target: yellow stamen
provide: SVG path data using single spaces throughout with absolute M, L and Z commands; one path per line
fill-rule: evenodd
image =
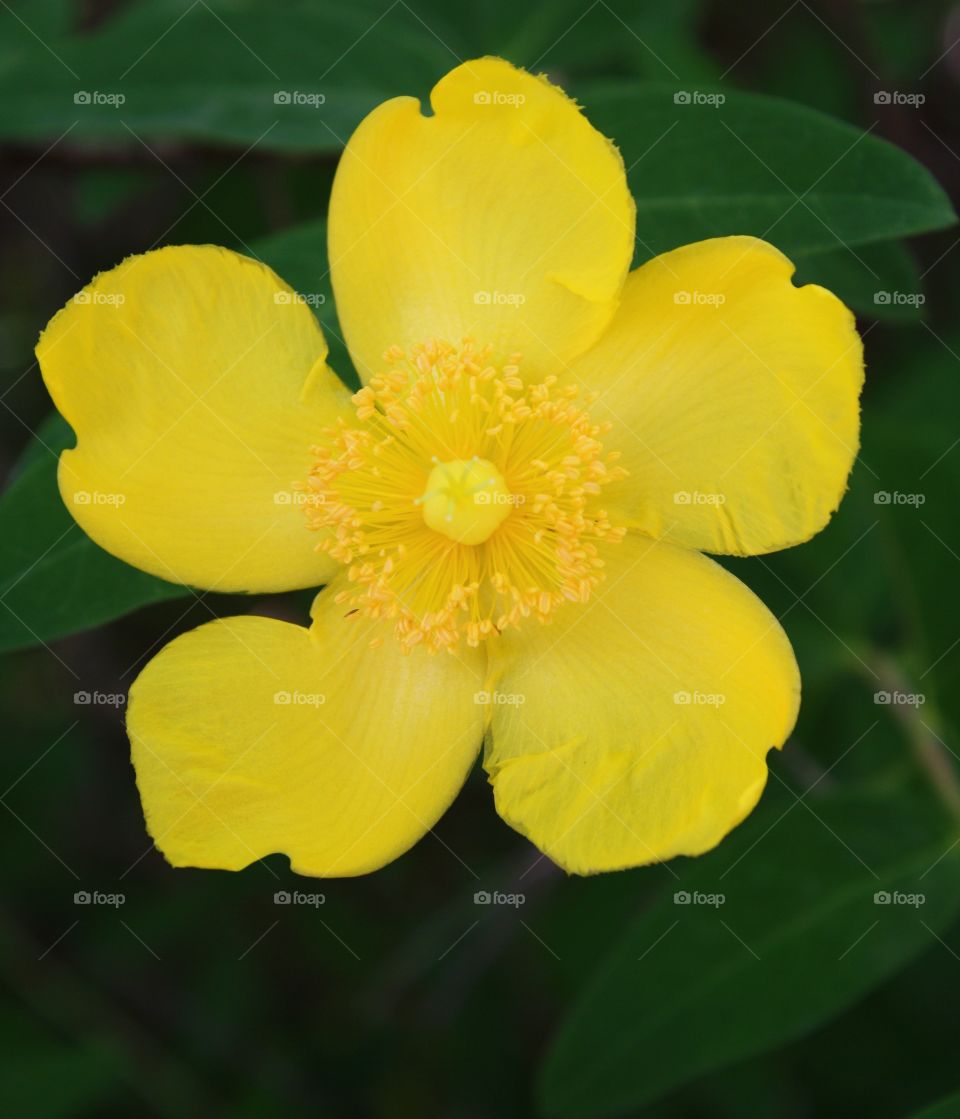
M 562 603 L 586 601 L 604 574 L 595 543 L 620 540 L 626 530 L 612 526 L 604 509 L 594 507 L 603 486 L 626 475 L 598 439 L 610 426 L 595 424 L 579 405 L 577 386 L 559 387 L 556 376 L 531 385 L 521 379 L 519 355 L 510 355 L 499 367 L 490 361 L 490 349 L 430 340 L 405 352 L 394 346 L 385 356 L 388 368 L 354 396 L 359 424 L 338 423 L 314 449 L 316 463 L 303 487 L 313 496 L 304 505 L 309 527 L 321 533 L 318 547 L 346 565 L 352 587 L 338 597 L 359 615 L 390 620 L 404 649 L 423 643 L 430 651 L 454 650 L 462 638 L 472 647 L 499 631 L 533 617 L 545 623 Z

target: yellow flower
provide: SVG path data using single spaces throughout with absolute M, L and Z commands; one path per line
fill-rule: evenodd
M 386 865 L 432 828 L 463 783 L 481 748 L 500 816 L 571 873 L 606 871 L 708 850 L 753 809 L 765 784 L 767 750 L 783 745 L 797 714 L 800 681 L 790 644 L 776 620 L 745 586 L 701 552 L 748 555 L 795 545 L 821 530 L 840 501 L 857 448 L 863 351 L 850 312 L 822 287 L 792 285 L 792 264 L 772 246 L 750 237 L 726 237 L 686 246 L 631 270 L 635 216 L 620 155 L 556 86 L 490 57 L 458 66 L 433 89 L 431 116 L 413 98 L 395 98 L 370 113 L 349 142 L 337 172 L 328 219 L 332 280 L 345 339 L 365 387 L 352 399 L 325 362 L 327 346 L 310 308 L 264 265 L 214 246 L 172 246 L 129 259 L 96 279 L 51 321 L 36 350 L 53 400 L 78 437 L 60 461 L 60 492 L 82 528 L 109 552 L 160 577 L 208 589 L 264 593 L 319 586 L 309 629 L 258 615 L 218 619 L 174 640 L 147 665 L 131 689 L 127 726 L 149 832 L 171 864 L 236 869 L 278 850 L 304 875 L 353 876 Z M 79 493 L 123 495 L 124 500 L 75 502 Z

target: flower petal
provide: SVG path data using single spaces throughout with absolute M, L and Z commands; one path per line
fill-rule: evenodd
M 432 116 L 423 116 L 417 99 L 402 96 L 382 104 L 364 120 L 347 144 L 336 175 L 330 206 L 330 259 L 340 321 L 354 362 L 363 380 L 380 371 L 382 353 L 395 343 L 404 348 L 436 336 L 458 344 L 465 335 L 492 345 L 501 356 L 520 350 L 526 372 L 551 373 L 589 346 L 609 322 L 633 252 L 634 207 L 619 154 L 560 89 L 497 58 L 484 58 L 459 65 L 438 83 L 431 94 Z
M 837 298 L 817 285 L 793 286 L 791 262 L 772 246 L 751 237 L 726 237 L 693 244 L 655 258 L 629 275 L 620 307 L 607 333 L 570 371 L 578 381 L 601 394 L 593 413 L 614 423 L 604 445 L 619 450 L 630 477 L 604 494 L 612 516 L 650 535 L 711 553 L 760 554 L 803 542 L 824 527 L 841 500 L 859 443 L 859 395 L 863 382 L 862 346 L 851 314 Z
M 483 656 L 475 652 L 464 658 L 430 655 L 420 649 L 405 657 L 394 640 L 370 649 L 371 622 L 346 622 L 330 588 L 320 594 L 312 630 L 259 616 L 234 617 L 211 622 L 176 639 L 148 664 L 131 690 L 127 724 L 148 831 L 172 865 L 237 870 L 275 851 L 285 852 L 297 873 L 342 878 L 367 873 L 397 858 L 432 828 L 459 790 L 479 752 L 484 709 L 471 701 L 482 680 Z
M 629 535 L 622 544 L 606 548 L 608 576 L 593 604 L 561 612 L 554 626 L 505 631 L 498 651 L 491 652 L 491 675 L 497 689 L 485 762 L 500 815 L 568 871 L 582 874 L 618 869 L 703 852 L 715 846 L 755 805 L 766 783 L 766 751 L 782 745 L 794 724 L 799 703 L 799 678 L 791 647 L 776 619 L 745 586 L 711 560 L 687 550 Z
M 349 394 L 325 364 L 327 346 L 313 314 L 269 268 L 216 246 L 176 246 L 133 257 L 99 276 L 54 317 L 37 344 L 37 355 L 51 397 L 77 435 L 77 448 L 62 453 L 59 475 L 62 497 L 81 527 L 103 548 L 133 565 L 166 579 L 222 591 L 270 591 L 320 585 L 337 568 L 317 552 L 291 484 L 306 477 L 312 461 L 309 449 L 321 429 L 349 410 Z

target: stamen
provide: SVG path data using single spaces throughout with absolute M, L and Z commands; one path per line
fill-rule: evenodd
M 586 602 L 604 574 L 595 543 L 621 540 L 626 530 L 612 526 L 605 511 L 593 507 L 602 487 L 626 475 L 599 441 L 610 425 L 595 424 L 577 402 L 577 386 L 559 386 L 555 376 L 527 386 L 520 377 L 520 355 L 512 355 L 498 368 L 490 361 L 490 349 L 431 340 L 405 352 L 393 346 L 384 357 L 388 368 L 354 396 L 358 425 L 339 421 L 313 450 L 316 462 L 302 488 L 313 496 L 304 504 L 309 527 L 320 533 L 319 548 L 346 565 L 353 588 L 340 597 L 361 615 L 390 620 L 404 650 L 421 643 L 431 651 L 455 650 L 462 639 L 473 647 L 493 634 L 533 617 L 544 623 L 566 602 Z

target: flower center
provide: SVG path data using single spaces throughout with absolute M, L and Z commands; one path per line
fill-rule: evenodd
M 385 355 L 386 368 L 354 396 L 356 423 L 339 420 L 313 449 L 316 463 L 300 488 L 308 492 L 304 507 L 309 527 L 318 532 L 318 547 L 346 566 L 349 585 L 337 594 L 352 614 L 388 620 L 405 651 L 422 642 L 430 651 L 455 650 L 462 639 L 472 647 L 509 626 L 519 626 L 529 618 L 545 622 L 564 604 L 587 601 L 604 574 L 597 543 L 619 541 L 626 530 L 613 526 L 598 502 L 603 486 L 625 474 L 599 440 L 610 426 L 595 424 L 580 405 L 577 386 L 560 386 L 555 376 L 536 384 L 523 381 L 517 354 L 498 364 L 491 360 L 490 349 L 431 340 L 405 351 L 393 346 Z
M 475 457 L 469 460 L 455 460 L 437 463 L 429 476 L 425 493 L 416 502 L 422 506 L 423 520 L 429 528 L 463 544 L 476 545 L 486 541 L 512 511 L 512 497 L 501 474 L 491 462 Z

